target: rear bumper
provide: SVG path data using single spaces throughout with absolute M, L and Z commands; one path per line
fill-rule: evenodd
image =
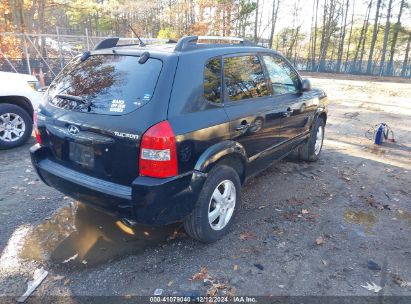
M 53 161 L 49 157 L 48 150 L 37 144 L 30 149 L 32 163 L 40 178 L 48 185 L 75 199 L 103 210 L 119 217 L 124 217 L 134 220 L 139 223 L 149 225 L 163 225 L 180 221 L 192 212 L 206 177 L 204 173 L 196 171 L 170 178 L 162 179 L 143 177 L 136 178 L 130 187 L 113 183 L 72 170 Z

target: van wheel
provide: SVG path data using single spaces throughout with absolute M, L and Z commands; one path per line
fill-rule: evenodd
M 236 214 L 239 209 L 241 201 L 241 186 L 240 179 L 236 171 L 231 167 L 224 165 L 218 165 L 211 170 L 202 189 L 198 200 L 192 213 L 185 219 L 184 224 L 185 229 L 188 235 L 195 239 L 204 243 L 208 243 L 215 242 L 227 233 L 232 225 Z
M 33 126 L 32 120 L 29 114 L 22 108 L 12 104 L 8 104 L 0 104 L 0 149 L 7 149 L 11 148 L 16 147 L 25 143 L 31 135 Z
M 299 157 L 301 160 L 313 162 L 318 160 L 322 149 L 323 144 L 325 127 L 325 123 L 322 118 L 318 118 L 313 128 L 312 129 L 311 134 L 307 142 L 300 148 L 299 153 Z

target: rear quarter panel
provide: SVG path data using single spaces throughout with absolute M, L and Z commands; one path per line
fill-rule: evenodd
M 203 86 L 204 72 L 204 67 L 206 63 L 213 55 L 206 53 L 191 52 L 180 56 L 172 90 L 168 114 L 168 119 L 176 136 L 178 160 L 179 160 L 179 173 L 181 174 L 194 169 L 194 167 L 201 154 L 208 148 L 223 140 L 229 139 L 229 120 L 222 104 L 215 104 L 206 100 L 203 95 L 204 90 Z

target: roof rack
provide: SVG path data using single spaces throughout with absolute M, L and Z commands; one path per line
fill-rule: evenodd
M 252 42 L 247 40 L 243 38 L 235 37 L 234 37 L 212 36 L 188 36 L 181 38 L 178 42 L 174 50 L 177 51 L 182 51 L 196 47 L 200 45 L 196 42 L 199 40 L 203 40 L 226 41 L 230 41 L 229 46 L 237 45 L 242 46 L 259 46 Z M 239 42 L 235 44 L 231 42 Z
M 125 38 L 113 37 L 111 38 L 107 38 L 99 42 L 94 49 L 95 50 L 117 47 L 130 46 L 142 46 L 140 42 L 139 43 L 123 44 L 118 45 L 119 40 L 134 40 L 138 38 Z M 142 38 L 141 40 L 145 42 L 145 44 L 153 42 L 175 43 L 175 41 L 171 41 L 167 39 L 147 38 Z

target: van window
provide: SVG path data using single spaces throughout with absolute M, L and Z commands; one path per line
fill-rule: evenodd
M 104 114 L 119 115 L 128 113 L 140 107 L 152 98 L 162 66 L 162 62 L 157 59 L 150 58 L 143 64 L 138 63 L 139 57 L 135 56 L 103 55 L 93 55 L 83 62 L 79 59 L 73 60 L 56 78 L 50 86 L 48 100 L 52 105 L 69 110 Z M 72 96 L 77 97 L 73 99 Z
M 268 96 L 269 94 L 265 77 L 259 58 L 256 56 L 246 56 L 228 57 L 224 59 L 224 79 L 228 95 L 231 101 L 236 101 L 253 98 Z
M 204 97 L 209 101 L 217 103 L 221 103 L 221 58 L 214 58 L 209 60 L 206 65 L 204 71 Z

